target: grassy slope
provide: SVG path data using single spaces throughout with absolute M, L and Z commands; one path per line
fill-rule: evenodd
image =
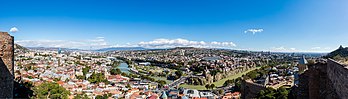
M 168 79 L 164 77 L 150 76 L 151 77 L 155 79 L 156 80 L 162 80 L 166 81 L 166 84 L 168 84 L 174 81 L 168 80 L 166 80 Z
M 226 78 L 225 78 L 213 83 L 214 84 L 216 85 L 214 86 L 219 86 L 219 87 L 223 85 L 226 80 L 231 79 L 235 79 L 242 76 L 243 75 L 247 73 L 256 69 L 261 68 L 259 67 L 251 69 L 247 71 L 245 71 L 245 72 L 230 76 Z M 180 87 L 192 89 L 203 90 L 207 89 L 205 87 L 205 86 L 194 85 L 182 84 L 181 83 Z

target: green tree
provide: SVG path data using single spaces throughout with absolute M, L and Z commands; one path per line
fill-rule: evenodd
M 210 84 L 208 84 L 206 85 L 205 86 L 206 89 L 210 89 Z
M 289 92 L 289 91 L 282 87 L 278 89 L 276 94 L 277 98 L 278 99 L 287 99 Z
M 89 97 L 85 94 L 78 94 L 72 99 L 89 99 L 91 98 L 87 98 Z
M 220 71 L 218 70 L 213 70 L 209 73 L 213 76 L 217 75 Z
M 104 96 L 100 95 L 97 95 L 95 99 L 107 99 L 108 98 L 107 94 L 102 95 Z
M 110 73 L 113 75 L 121 74 L 123 72 L 118 68 L 114 68 L 110 70 Z
M 264 90 L 262 90 L 257 94 L 257 98 L 260 99 L 287 99 L 289 91 L 282 87 L 280 88 L 277 90 L 276 90 L 272 88 L 268 88 Z
M 130 86 L 132 85 L 128 84 L 127 83 L 126 88 L 130 88 L 129 89 L 132 87 Z
M 157 80 L 156 82 L 160 85 L 157 85 L 161 88 L 162 87 L 166 84 L 166 81 L 162 80 Z
M 234 84 L 234 80 L 226 80 L 223 85 L 224 86 L 229 86 Z
M 223 89 L 219 89 L 221 90 L 218 90 L 218 92 L 220 95 L 224 94 L 224 90 Z
M 68 95 L 70 95 L 70 92 L 63 87 L 62 88 L 59 84 L 55 83 L 47 82 L 45 82 L 38 86 L 35 86 L 33 89 L 35 97 L 34 95 L 33 98 L 38 98 L 42 99 L 46 98 L 57 99 L 68 99 Z
M 211 84 L 210 87 L 212 89 L 214 89 L 216 87 L 215 84 Z
M 82 69 L 83 74 L 84 76 L 89 72 L 90 68 L 91 67 L 87 66 L 86 67 Z
M 175 71 L 175 76 L 176 74 L 175 78 L 177 79 L 180 78 L 183 74 L 183 72 L 179 70 L 177 71 Z
M 103 73 L 92 73 L 92 74 L 88 79 L 89 82 L 94 83 L 100 83 L 101 82 L 108 83 L 108 82 Z

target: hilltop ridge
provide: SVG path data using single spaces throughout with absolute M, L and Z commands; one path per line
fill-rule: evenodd
M 348 57 L 348 48 L 347 47 L 343 47 L 342 44 L 339 48 L 331 52 L 326 55 L 326 58 L 333 58 L 334 59 L 340 57 Z

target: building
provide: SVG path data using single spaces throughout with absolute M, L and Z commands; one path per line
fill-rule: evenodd
M 190 98 L 200 98 L 199 91 L 194 89 L 187 89 L 186 90 L 185 89 L 183 93 L 186 97 L 187 96 Z
M 13 98 L 14 77 L 14 40 L 13 36 L 12 36 L 6 32 L 0 32 L 0 98 Z
M 306 59 L 305 60 L 305 56 L 302 56 L 300 60 L 299 61 L 298 67 L 300 72 L 302 72 L 308 69 L 307 64 L 308 63 Z

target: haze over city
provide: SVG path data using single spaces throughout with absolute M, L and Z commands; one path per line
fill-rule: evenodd
M 26 47 L 59 47 L 64 48 L 97 49 L 111 47 L 134 47 L 157 48 L 188 47 L 217 48 L 258 51 L 293 52 L 329 52 L 335 49 L 340 45 L 348 45 L 348 42 L 345 40 L 348 35 L 347 31 L 348 11 L 346 5 L 348 1 L 344 0 L 339 0 L 332 2 L 325 0 L 261 0 L 253 0 L 233 1 L 227 0 L 217 1 L 187 0 L 169 1 L 144 1 L 140 0 L 120 1 L 96 1 L 92 0 L 82 1 L 57 1 L 35 0 L 36 1 L 18 0 L 13 1 L 5 0 L 0 4 L 2 4 L 0 20 L 0 31 L 8 31 L 15 26 L 18 30 L 18 32 L 11 34 L 15 36 L 15 42 Z

